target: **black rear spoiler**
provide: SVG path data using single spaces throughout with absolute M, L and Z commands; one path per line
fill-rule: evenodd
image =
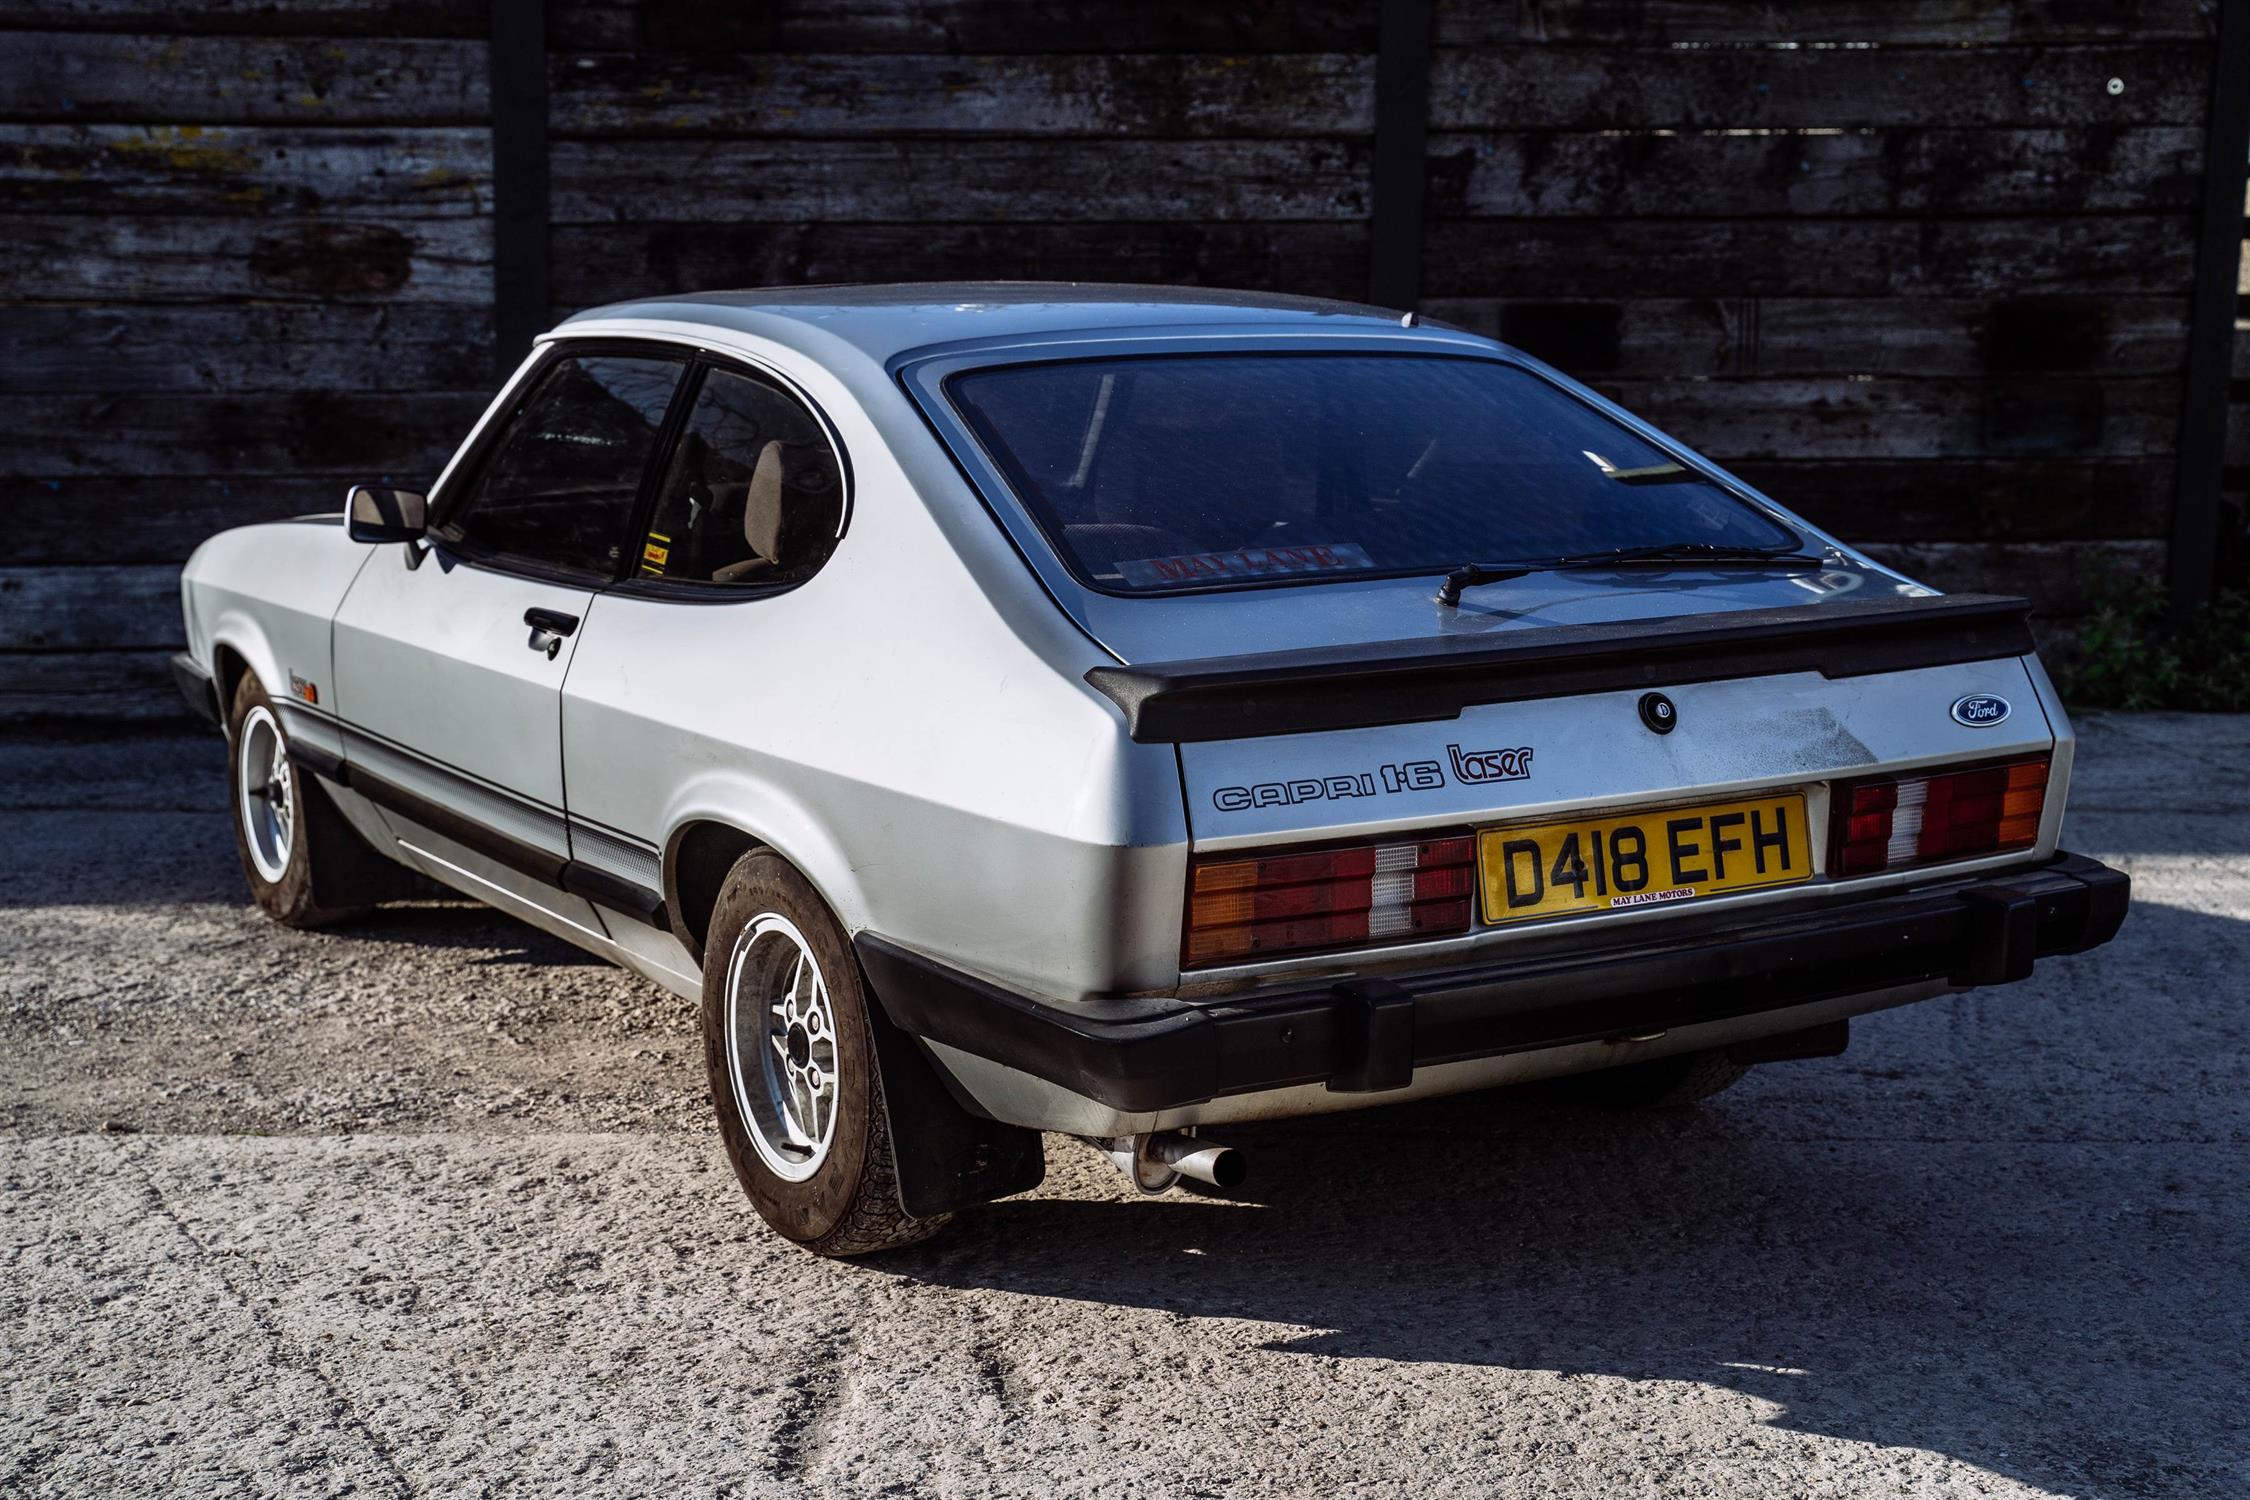
M 1576 625 L 1090 669 L 1085 680 L 1123 709 L 1130 737 L 1139 742 L 1191 743 L 1454 718 L 1467 706 L 1803 671 L 1839 678 L 2024 655 L 2034 650 L 2026 599 L 1957 593 L 1921 598 L 1874 598 L 1732 612 Z

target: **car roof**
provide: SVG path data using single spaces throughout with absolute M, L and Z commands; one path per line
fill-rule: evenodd
M 1399 330 L 1401 313 L 1357 303 L 1261 292 L 1111 283 L 958 281 L 950 282 L 827 285 L 687 293 L 615 303 L 583 312 L 565 321 L 555 332 L 579 337 L 601 331 L 603 325 L 657 321 L 786 338 L 789 324 L 839 340 L 880 363 L 934 345 L 1065 333 L 1217 326 L 1247 329 L 1317 326 L 1340 331 Z

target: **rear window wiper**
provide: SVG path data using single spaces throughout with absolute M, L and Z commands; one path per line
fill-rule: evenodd
M 1435 598 L 1439 605 L 1458 606 L 1464 589 L 1542 572 L 1581 568 L 1624 567 L 1678 563 L 1708 563 L 1781 566 L 1821 566 L 1827 559 L 1785 548 L 1767 548 L 1689 541 L 1643 546 L 1614 548 L 1542 559 L 1492 564 L 1467 564 L 1448 572 Z

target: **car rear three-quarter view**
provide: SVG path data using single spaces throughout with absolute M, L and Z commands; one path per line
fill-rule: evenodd
M 2107 942 L 2126 914 L 2126 877 L 2060 847 L 2074 738 L 2014 598 L 1937 594 L 1871 561 L 1563 375 L 1491 341 L 1362 306 L 1121 286 L 945 285 L 708 294 L 628 304 L 571 319 L 542 342 L 428 495 L 360 489 L 341 523 L 252 527 L 211 541 L 188 567 L 182 688 L 229 731 L 245 874 L 280 920 L 322 922 L 397 893 L 401 865 L 518 914 L 700 1003 L 715 1111 L 744 1188 L 778 1231 L 824 1253 L 853 1254 L 922 1239 L 958 1209 L 1038 1183 L 1047 1133 L 1086 1139 L 1146 1190 L 1241 1178 L 1224 1127 L 1568 1075 L 1615 1103 L 1684 1103 L 1761 1063 L 1839 1053 L 1853 1015 L 2028 976 L 2035 961 Z

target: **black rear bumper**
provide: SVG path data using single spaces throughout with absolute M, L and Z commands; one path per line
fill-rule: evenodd
M 172 654 L 169 660 L 171 674 L 183 701 L 195 716 L 214 726 L 222 726 L 223 720 L 214 678 L 187 652 Z
M 2000 984 L 2027 977 L 2036 958 L 2086 951 L 2114 937 L 2128 908 L 2130 878 L 2091 859 L 2064 854 L 2042 866 L 1743 918 L 1689 932 L 1638 926 L 1596 947 L 1582 941 L 1462 967 L 1269 988 L 1211 1000 L 1121 999 L 1068 1008 L 1035 1001 L 942 966 L 870 933 L 854 940 L 863 968 L 889 1019 L 902 1030 L 1047 1080 L 1122 1112 L 1153 1112 L 1228 1095 L 1317 1083 L 1343 1093 L 1403 1088 L 1419 1066 L 1490 1057 L 1746 1016 L 1936 979 L 1960 986 Z

